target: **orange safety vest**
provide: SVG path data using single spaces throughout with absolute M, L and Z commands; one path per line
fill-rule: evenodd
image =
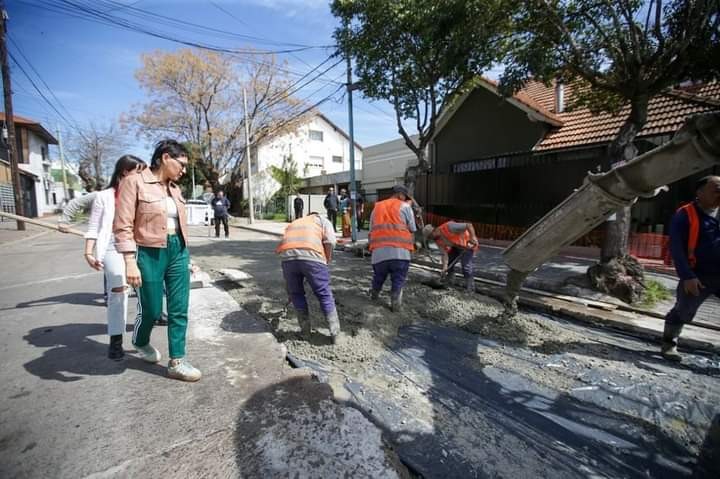
M 691 268 L 695 268 L 697 264 L 697 260 L 695 255 L 695 251 L 699 240 L 700 230 L 700 219 L 694 203 L 689 203 L 684 205 L 677 210 L 678 212 L 683 211 L 687 214 L 689 222 L 688 247 L 688 261 Z
M 402 201 L 394 198 L 377 202 L 373 210 L 372 222 L 369 235 L 369 246 L 370 252 L 377 248 L 390 247 L 399 248 L 414 251 L 414 242 L 412 233 L 403 219 L 400 214 L 400 210 L 406 204 Z
M 292 222 L 286 229 L 282 240 L 276 249 L 278 254 L 291 249 L 302 249 L 314 251 L 325 257 L 325 252 L 323 244 L 323 227 L 317 223 L 317 215 L 309 215 Z
M 446 222 L 436 229 L 436 231 L 439 235 L 436 240 L 437 245 L 449 252 L 454 247 L 465 249 L 468 249 L 468 244 L 471 239 L 470 232 L 466 229 L 461 233 L 454 233 L 450 230 L 449 223 L 451 222 Z

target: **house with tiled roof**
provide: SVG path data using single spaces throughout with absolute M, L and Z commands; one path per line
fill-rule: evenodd
M 587 108 L 573 108 L 573 85 L 529 83 L 512 97 L 503 98 L 495 82 L 480 78 L 475 88 L 459 97 L 440 117 L 430 145 L 431 174 L 418 180 L 416 191 L 418 198 L 434 214 L 484 223 L 517 227 L 516 232 L 532 224 L 559 203 L 581 184 L 588 171 L 605 171 L 610 163 L 608 148 L 629 113 L 629 107 L 622 108 L 617 114 L 603 113 L 595 114 Z M 669 89 L 650 100 L 647 123 L 640 132 L 635 142 L 639 152 L 647 151 L 668 141 L 690 115 L 720 110 L 720 82 Z M 650 200 L 640 200 L 633 209 L 633 229 L 645 232 L 661 232 L 677 204 L 692 197 L 692 185 L 697 176 L 714 173 L 707 170 L 670 186 L 669 192 Z
M 21 194 L 24 216 L 35 217 L 53 213 L 59 206 L 53 203 L 55 187 L 51 172 L 52 165 L 49 153 L 49 146 L 58 144 L 57 140 L 40 122 L 18 115 L 13 115 L 16 135 L 16 149 L 18 156 L 18 164 L 20 172 Z M 9 148 L 7 140 L 0 141 L 0 209 L 9 212 L 15 212 L 13 186 L 10 173 Z M 0 111 L 0 124 L 5 132 L 5 113 Z

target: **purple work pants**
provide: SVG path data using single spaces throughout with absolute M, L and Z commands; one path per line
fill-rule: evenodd
M 469 278 L 473 277 L 473 267 L 474 269 L 473 260 L 475 251 L 472 249 L 463 249 L 452 247 L 448 255 L 448 265 L 456 258 L 460 255 L 460 260 L 462 267 L 462 273 L 465 278 Z M 449 270 L 448 273 L 452 273 Z
M 386 260 L 373 265 L 373 272 L 372 289 L 376 291 L 380 291 L 388 275 L 391 275 L 391 293 L 399 292 L 403 287 L 406 281 L 410 263 L 408 260 Z
M 288 293 L 291 300 L 296 310 L 304 312 L 308 312 L 308 304 L 305 296 L 304 281 L 306 279 L 312 290 L 319 301 L 321 309 L 324 315 L 332 313 L 336 308 L 333 295 L 330 286 L 330 278 L 328 266 L 326 264 L 314 261 L 298 260 L 282 261 L 282 267 Z

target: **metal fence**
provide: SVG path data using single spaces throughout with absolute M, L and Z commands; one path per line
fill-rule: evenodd
M 4 212 L 16 214 L 14 199 L 14 191 L 13 187 L 11 183 L 0 183 L 0 210 Z M 0 221 L 5 221 L 5 218 L 0 218 Z

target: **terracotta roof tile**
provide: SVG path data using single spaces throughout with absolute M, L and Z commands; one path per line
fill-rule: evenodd
M 529 97 L 533 103 L 562 121 L 562 126 L 551 129 L 533 149 L 542 151 L 575 147 L 608 142 L 613 140 L 629 113 L 629 106 L 624 107 L 617 115 L 602 113 L 594 115 L 586 107 L 560 113 L 555 112 L 555 100 L 554 85 L 545 85 L 539 82 L 531 81 L 515 97 Z M 648 121 L 637 137 L 671 134 L 680 128 L 689 115 L 720 110 L 720 83 L 716 82 L 707 84 L 669 90 L 651 100 L 648 109 Z M 566 104 L 572 104 L 572 85 L 565 85 Z

